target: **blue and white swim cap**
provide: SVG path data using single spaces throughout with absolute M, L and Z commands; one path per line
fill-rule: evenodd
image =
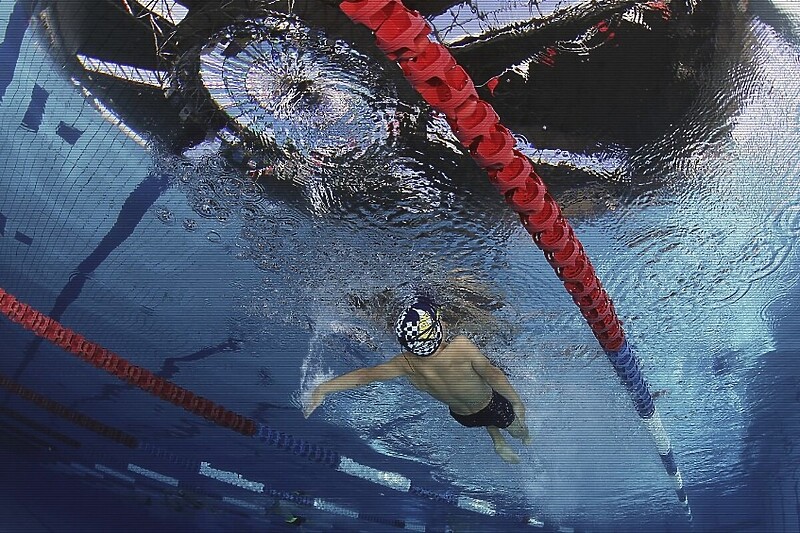
M 405 349 L 417 356 L 426 357 L 436 352 L 443 340 L 443 329 L 439 319 L 437 306 L 427 299 L 420 299 L 405 310 L 398 318 L 396 324 L 396 334 L 399 342 Z

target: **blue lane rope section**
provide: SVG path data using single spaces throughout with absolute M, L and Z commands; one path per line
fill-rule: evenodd
M 254 438 L 267 445 L 280 449 L 311 461 L 320 464 L 333 468 L 337 468 L 340 464 L 342 458 L 336 451 L 312 444 L 304 440 L 272 428 L 263 424 L 259 424 Z
M 643 375 L 640 361 L 626 340 L 620 350 L 605 352 L 615 371 L 628 391 L 635 405 L 636 410 L 654 440 L 665 470 L 672 480 L 677 497 L 687 515 L 688 520 L 692 522 L 692 516 L 682 475 L 676 463 L 670 440 L 664 428 L 649 389 L 649 384 Z
M 214 479 L 252 492 L 259 493 L 307 506 L 374 522 L 379 522 L 401 528 L 423 531 L 432 531 L 431 526 L 398 518 L 389 519 L 342 508 L 338 505 L 308 496 L 272 489 L 263 482 L 245 480 L 240 474 L 212 468 L 208 463 L 183 457 L 146 442 L 141 442 L 139 449 L 154 457 L 165 460 L 188 473 Z M 557 524 L 547 523 L 519 513 L 499 512 L 484 512 L 480 510 L 481 501 L 453 492 L 441 493 L 418 487 L 411 486 L 407 493 L 423 497 L 436 503 L 454 505 L 464 510 L 504 519 L 523 525 L 554 531 L 575 530 Z M 335 468 L 340 461 L 351 461 L 333 451 L 313 445 L 295 437 L 261 425 L 259 429 L 259 440 L 267 439 L 265 443 L 311 460 L 307 448 L 315 448 L 323 453 L 324 458 L 314 461 Z

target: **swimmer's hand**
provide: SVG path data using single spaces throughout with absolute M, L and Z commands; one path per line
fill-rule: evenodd
M 304 417 L 308 418 L 319 405 L 323 402 L 326 395 L 321 386 L 317 386 L 311 394 L 308 404 L 304 407 Z

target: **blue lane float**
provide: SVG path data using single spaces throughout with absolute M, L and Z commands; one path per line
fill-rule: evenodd
M 682 476 L 675 459 L 670 440 L 658 413 L 647 381 L 643 375 L 640 361 L 626 340 L 620 350 L 605 352 L 615 371 L 627 389 L 635 405 L 636 410 L 655 442 L 660 457 L 667 473 L 672 480 L 676 494 L 690 521 L 692 516 Z

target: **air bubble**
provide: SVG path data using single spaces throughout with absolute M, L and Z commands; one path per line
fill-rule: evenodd
M 164 206 L 157 207 L 156 215 L 159 220 L 165 224 L 172 224 L 174 221 L 174 215 L 168 208 Z
M 198 224 L 196 220 L 190 218 L 186 218 L 183 222 L 183 228 L 187 231 L 191 232 L 195 231 L 198 227 Z
M 200 215 L 206 218 L 214 218 L 217 216 L 217 212 L 219 208 L 219 203 L 215 199 L 211 198 L 204 198 L 194 206 L 195 211 Z

